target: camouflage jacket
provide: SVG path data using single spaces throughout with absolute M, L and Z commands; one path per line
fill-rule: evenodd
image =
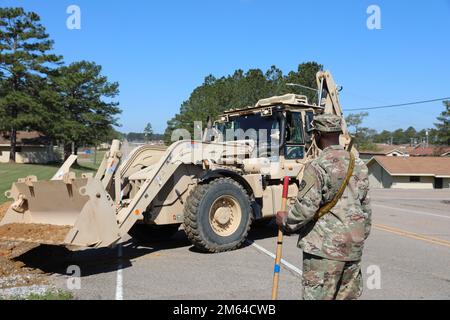
M 305 252 L 329 259 L 343 261 L 356 261 L 361 259 L 364 241 L 368 237 L 371 226 L 371 212 L 369 195 L 368 170 L 362 159 L 356 158 L 353 173 L 341 198 L 331 210 L 316 222 L 315 215 L 320 207 L 331 201 L 338 191 L 347 174 L 350 158 L 349 153 L 340 146 L 332 146 L 323 150 L 320 156 L 307 165 L 299 190 L 298 196 L 289 212 L 285 227 L 289 231 L 300 231 L 298 246 Z

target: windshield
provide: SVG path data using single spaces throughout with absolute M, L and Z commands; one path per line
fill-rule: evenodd
M 262 140 L 270 143 L 270 135 L 280 128 L 278 122 L 274 117 L 263 117 L 259 114 L 253 114 L 234 118 L 231 118 L 229 122 L 223 123 L 218 125 L 218 129 L 224 135 L 224 141 L 228 141 L 250 139 L 258 141 Z

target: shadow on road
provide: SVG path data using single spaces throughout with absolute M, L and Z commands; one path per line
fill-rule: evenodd
M 80 267 L 82 277 L 104 273 L 114 272 L 120 268 L 125 269 L 132 266 L 132 260 L 142 256 L 151 254 L 159 251 L 192 246 L 183 233 L 179 231 L 176 235 L 169 239 L 162 241 L 145 244 L 136 242 L 132 239 L 121 244 L 122 250 L 118 247 L 112 248 L 94 248 L 77 251 L 71 251 L 63 247 L 45 245 L 41 245 L 13 259 L 23 263 L 25 267 L 42 270 L 44 273 L 67 275 L 67 268 L 72 265 Z
M 25 267 L 42 270 L 44 273 L 53 274 L 67 275 L 67 267 L 74 265 L 80 268 L 82 277 L 104 273 L 114 272 L 120 268 L 125 269 L 132 266 L 132 260 L 143 256 L 152 254 L 163 250 L 167 250 L 185 247 L 192 252 L 205 254 L 192 246 L 183 231 L 179 231 L 170 239 L 155 241 L 151 243 L 141 243 L 134 240 L 129 240 L 121 244 L 122 250 L 118 248 L 94 248 L 77 251 L 71 251 L 64 247 L 45 245 L 41 245 L 13 259 L 23 263 Z M 244 242 L 243 247 L 248 246 L 252 241 L 265 238 L 276 237 L 278 230 L 277 225 L 272 221 L 255 223 L 250 230 L 248 238 L 250 241 Z
M 248 238 L 250 241 L 269 238 L 276 237 L 277 237 L 278 231 L 278 227 L 276 224 L 274 219 L 273 219 L 266 221 L 256 222 L 252 227 L 249 233 Z M 284 233 L 284 236 L 298 236 L 298 233 L 291 233 L 293 234 Z

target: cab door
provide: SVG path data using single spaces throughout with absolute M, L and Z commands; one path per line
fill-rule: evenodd
M 286 142 L 284 148 L 284 156 L 286 160 L 294 160 L 303 159 L 305 156 L 305 138 L 303 121 L 301 112 L 286 112 Z

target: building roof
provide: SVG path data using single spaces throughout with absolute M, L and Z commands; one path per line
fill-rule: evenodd
M 375 144 L 377 150 L 359 150 L 360 154 L 387 155 L 395 151 L 405 155 L 416 156 L 438 156 L 443 155 L 450 152 L 450 147 L 440 146 L 430 146 L 426 147 L 421 145 L 417 146 L 399 145 L 379 144 Z
M 450 157 L 398 157 L 376 156 L 370 160 L 367 164 L 369 168 L 373 163 L 378 162 L 391 176 L 425 176 L 446 177 L 450 177 Z
M 444 154 L 450 151 L 450 148 L 448 147 L 433 146 L 429 147 L 424 147 L 418 146 L 420 147 L 414 147 L 408 148 L 408 151 L 411 156 L 439 156 Z
M 47 145 L 50 141 L 46 136 L 41 133 L 37 131 L 17 131 L 17 135 L 16 140 L 18 146 L 24 146 L 28 145 L 32 146 L 41 145 Z M 5 145 L 10 146 L 10 132 L 0 132 L 0 145 Z
M 403 146 L 394 145 L 382 144 L 376 144 L 376 150 L 360 150 L 359 153 L 362 154 L 384 155 L 386 155 L 392 152 L 396 151 L 403 154 L 408 154 L 407 149 Z

